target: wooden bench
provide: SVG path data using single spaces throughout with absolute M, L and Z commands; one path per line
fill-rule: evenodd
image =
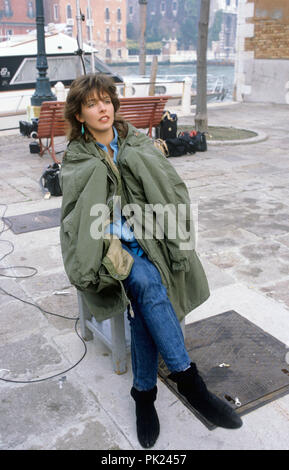
M 48 101 L 42 103 L 38 123 L 38 130 L 37 132 L 39 141 L 40 149 L 40 157 L 47 150 L 50 154 L 55 163 L 61 163 L 57 160 L 56 156 L 54 144 L 54 137 L 61 136 L 65 136 L 67 132 L 67 124 L 64 118 L 64 112 L 65 102 L 55 101 Z M 44 145 L 42 139 L 47 138 L 47 143 L 48 144 Z
M 152 129 L 160 124 L 164 108 L 170 96 L 162 96 L 120 98 L 120 105 L 119 114 L 137 128 L 148 129 L 149 136 L 152 137 Z M 47 149 L 55 163 L 60 163 L 56 157 L 54 142 L 54 137 L 67 135 L 68 125 L 64 118 L 64 112 L 65 102 L 57 101 L 42 102 L 38 124 L 38 136 L 40 147 L 40 157 Z M 44 146 L 42 139 L 48 138 L 47 144 Z
M 127 121 L 128 121 L 137 128 L 149 129 L 148 133 L 151 138 L 152 136 L 152 128 L 159 126 L 165 106 L 170 96 L 160 95 L 161 96 L 136 97 L 120 98 L 120 105 L 119 114 Z

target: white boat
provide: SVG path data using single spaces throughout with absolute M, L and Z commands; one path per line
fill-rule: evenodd
M 154 93 L 156 96 L 161 95 L 169 95 L 172 97 L 168 102 L 169 104 L 177 106 L 182 104 L 182 100 L 184 88 L 185 80 L 186 77 L 181 75 L 169 75 L 157 77 L 154 89 Z M 127 77 L 123 76 L 123 83 L 118 83 L 117 86 L 120 96 L 132 96 L 137 97 L 148 96 L 151 83 L 148 78 L 143 78 L 135 76 L 133 77 Z M 225 81 L 223 77 L 216 77 L 208 73 L 207 78 L 207 101 L 217 100 L 221 101 L 225 98 L 227 91 Z M 196 104 L 196 74 L 192 75 L 191 100 L 191 104 Z
M 7 40 L 0 42 L 0 113 L 10 113 L 21 112 L 27 108 L 30 104 L 30 99 L 35 90 L 35 85 L 38 72 L 36 67 L 37 53 L 37 43 L 36 32 L 34 31 L 25 35 L 11 36 Z M 63 33 L 53 31 L 45 33 L 45 46 L 48 65 L 47 75 L 52 87 L 58 82 L 62 82 L 67 88 L 76 77 L 84 73 L 82 62 L 78 54 L 75 52 L 79 50 L 77 40 Z M 110 68 L 97 57 L 97 51 L 90 46 L 84 43 L 83 46 L 83 61 L 85 66 L 86 72 L 91 72 L 91 54 L 94 53 L 95 72 L 100 72 L 105 73 L 113 77 L 116 83 L 122 82 L 122 78 L 110 70 Z
M 37 40 L 35 32 L 26 35 L 12 36 L 5 41 L 0 42 L 0 91 L 8 91 L 31 88 L 35 83 L 38 72 L 36 68 L 37 50 Z M 81 61 L 76 52 L 79 48 L 76 39 L 62 33 L 53 32 L 45 34 L 45 45 L 48 64 L 48 74 L 51 84 L 54 85 L 57 81 L 61 81 L 65 85 L 69 85 L 79 74 L 83 73 Z M 94 53 L 95 67 L 95 71 L 103 72 L 113 76 L 116 82 L 122 81 L 118 75 L 113 73 L 105 63 L 98 59 L 96 55 L 97 51 L 90 46 L 83 43 L 84 59 L 87 71 L 91 71 L 91 54 Z
M 0 42 L 0 114 L 20 114 L 25 113 L 30 104 L 31 97 L 34 93 L 36 80 L 38 73 L 36 66 L 37 54 L 37 45 L 36 30 L 25 35 L 13 36 L 4 41 Z M 77 40 L 63 33 L 54 30 L 45 32 L 45 46 L 48 65 L 47 75 L 52 87 L 58 82 L 62 82 L 66 88 L 67 94 L 71 82 L 78 76 L 84 73 L 81 58 L 75 53 L 79 49 Z M 140 97 L 149 95 L 150 79 L 139 77 L 122 77 L 112 71 L 112 69 L 97 57 L 97 51 L 84 42 L 83 47 L 83 61 L 87 72 L 91 72 L 91 57 L 94 53 L 95 72 L 101 72 L 112 76 L 118 88 L 119 96 L 131 96 Z M 174 75 L 158 77 L 155 86 L 155 95 L 171 95 L 170 105 L 180 105 L 182 101 L 185 76 Z M 208 101 L 215 99 L 220 100 L 224 99 L 226 92 L 225 86 L 221 79 L 216 79 L 208 74 L 208 88 L 207 95 Z M 196 102 L 196 76 L 192 75 L 191 104 Z

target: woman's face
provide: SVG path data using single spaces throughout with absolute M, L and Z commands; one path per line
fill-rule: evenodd
M 110 96 L 105 92 L 99 96 L 96 92 L 88 98 L 85 104 L 82 104 L 81 113 L 76 115 L 76 117 L 80 122 L 85 124 L 88 129 L 96 139 L 97 141 L 102 142 L 103 138 L 106 139 L 112 132 L 112 137 L 113 135 L 112 127 L 114 120 L 114 108 Z

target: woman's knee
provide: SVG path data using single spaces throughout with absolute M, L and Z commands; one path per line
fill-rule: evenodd
M 129 284 L 134 291 L 138 293 L 143 292 L 149 290 L 154 286 L 161 284 L 161 278 L 156 268 L 150 263 L 144 262 L 146 263 L 134 263 L 130 276 Z

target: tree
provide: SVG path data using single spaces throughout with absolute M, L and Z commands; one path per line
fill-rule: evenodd
M 197 45 L 198 14 L 199 10 L 200 0 L 177 0 L 177 2 L 173 0 L 148 0 L 147 26 L 146 31 L 147 39 L 153 42 L 164 39 L 168 40 L 172 38 L 178 40 L 178 45 L 180 49 L 196 49 Z M 161 3 L 165 3 L 165 10 L 164 14 L 160 14 L 160 9 Z M 173 4 L 174 6 L 174 14 L 173 11 Z
M 198 34 L 197 61 L 197 95 L 196 106 L 195 125 L 197 131 L 206 132 L 208 128 L 207 107 L 207 54 L 208 32 L 210 5 L 210 0 L 201 0 Z
M 179 25 L 178 38 L 179 44 L 181 48 L 188 49 L 191 47 L 196 48 L 197 42 L 198 16 L 200 0 L 184 0 L 182 4 L 178 4 L 183 6 L 179 8 L 178 19 Z

